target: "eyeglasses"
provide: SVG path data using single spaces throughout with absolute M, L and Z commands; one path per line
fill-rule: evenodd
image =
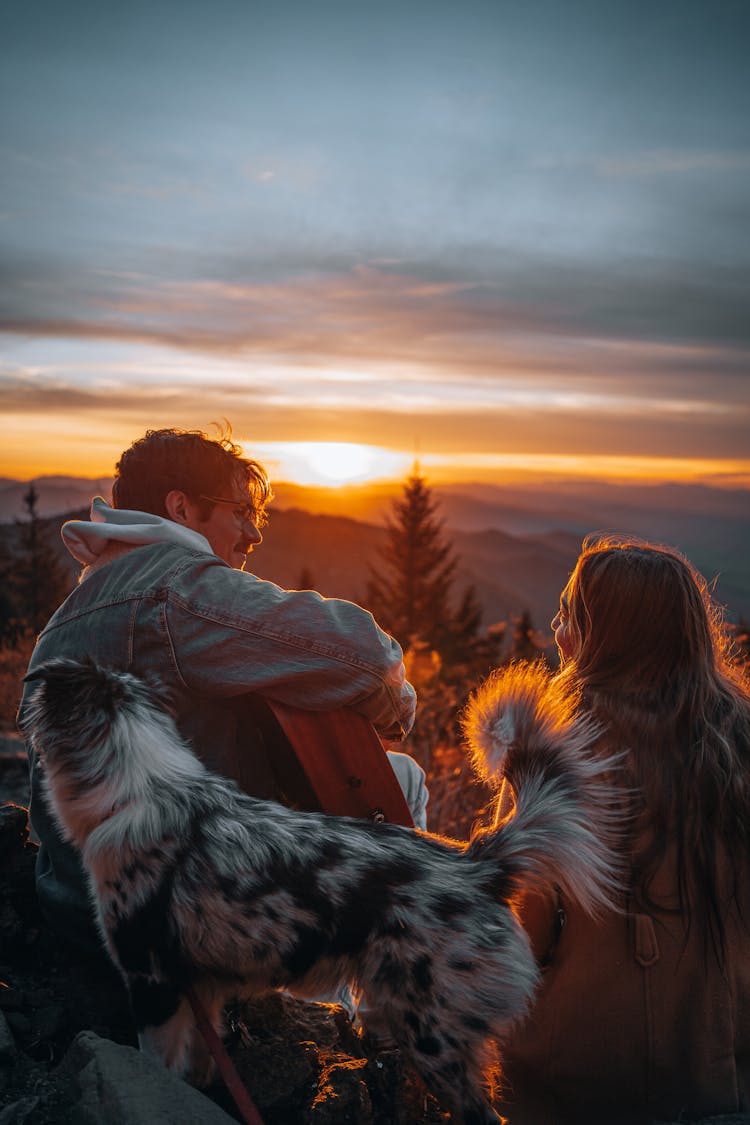
M 200 498 L 211 502 L 220 504 L 231 505 L 234 509 L 233 513 L 239 521 L 249 523 L 256 527 L 259 516 L 253 503 L 249 502 L 243 503 L 235 499 L 212 496 L 201 494 Z

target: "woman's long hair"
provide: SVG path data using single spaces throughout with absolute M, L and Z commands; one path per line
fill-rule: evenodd
M 750 686 L 741 665 L 733 659 L 728 638 L 703 578 L 678 551 L 638 540 L 588 537 L 565 592 L 564 607 L 573 655 L 564 665 L 560 678 L 581 694 L 582 704 L 603 722 L 613 743 L 627 751 L 624 780 L 634 795 L 633 893 L 638 901 L 655 906 L 649 894 L 653 877 L 670 847 L 676 847 L 679 907 L 688 920 L 704 920 L 715 949 L 723 961 L 726 894 L 741 905 L 737 875 L 750 856 Z M 726 859 L 735 855 L 743 857 L 727 880 Z

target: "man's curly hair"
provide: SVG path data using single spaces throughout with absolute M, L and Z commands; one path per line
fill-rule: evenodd
M 222 430 L 217 438 L 210 438 L 204 431 L 167 428 L 148 431 L 122 454 L 116 465 L 112 494 L 114 508 L 140 510 L 167 518 L 165 499 L 170 490 L 179 489 L 200 507 L 202 516 L 207 518 L 213 505 L 205 496 L 231 496 L 238 483 L 246 485 L 250 501 L 254 506 L 256 527 L 266 523 L 266 508 L 273 495 L 266 472 L 261 464 L 244 456 L 242 447 L 231 439 L 231 429 Z

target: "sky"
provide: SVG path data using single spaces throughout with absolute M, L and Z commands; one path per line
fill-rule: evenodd
M 315 463 L 337 465 L 339 478 L 398 473 L 417 456 L 437 475 L 484 476 L 542 466 L 559 471 L 750 483 L 750 4 L 745 0 L 443 0 L 358 3 L 225 0 L 35 1 L 6 9 L 0 48 L 0 475 L 23 478 L 40 473 L 108 474 L 121 450 L 149 427 L 209 428 L 221 420 L 279 476 L 316 479 Z

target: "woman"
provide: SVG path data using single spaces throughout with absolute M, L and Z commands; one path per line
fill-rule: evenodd
M 545 973 L 534 1009 L 503 1050 L 503 1099 L 499 1107 L 513 1125 L 671 1121 L 750 1110 L 750 690 L 741 668 L 732 660 L 705 582 L 676 551 L 642 542 L 587 539 L 552 623 L 562 667 L 553 684 L 563 712 L 571 701 L 599 724 L 596 753 L 623 755 L 613 778 L 621 789 L 628 825 L 621 843 L 626 886 L 620 909 L 593 921 L 565 901 L 527 901 L 521 912 Z M 472 732 L 472 711 L 492 703 L 499 723 L 517 669 L 484 685 L 469 706 L 467 730 Z M 508 794 L 500 793 L 497 815 L 508 815 Z M 479 762 L 488 750 L 474 745 Z

